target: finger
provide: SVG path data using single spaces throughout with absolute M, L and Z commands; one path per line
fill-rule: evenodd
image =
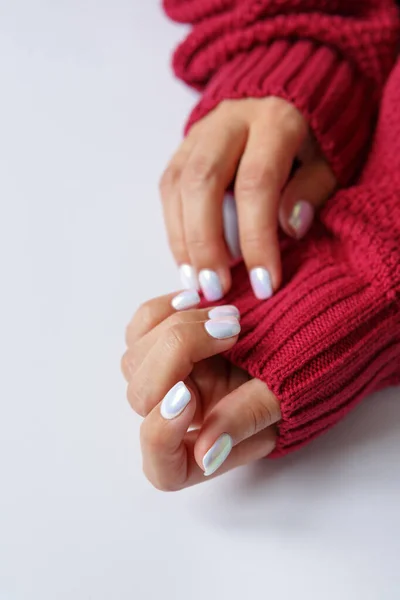
M 150 482 L 158 489 L 165 491 L 174 491 L 207 481 L 203 471 L 198 465 L 194 457 L 194 448 L 199 431 L 191 431 L 186 433 L 192 421 L 195 410 L 195 404 L 191 388 L 181 383 L 178 388 L 172 389 L 161 403 L 154 408 L 143 422 L 141 429 L 141 444 L 143 459 L 143 470 Z M 220 475 L 234 468 L 267 456 L 274 448 L 276 444 L 276 431 L 272 428 L 267 428 L 234 447 L 229 457 L 215 475 Z
M 150 300 L 142 304 L 136 312 L 126 329 L 125 336 L 126 344 L 129 348 L 148 333 L 154 329 L 169 317 L 179 311 L 187 310 L 196 306 L 200 303 L 200 298 L 194 290 L 185 290 L 177 294 L 172 293 Z M 227 305 L 208 309 L 211 316 L 235 316 L 240 317 L 240 313 L 236 307 Z
M 172 321 L 171 326 L 164 328 L 138 368 L 130 380 L 127 392 L 128 400 L 135 411 L 142 415 L 147 415 L 174 384 L 178 381 L 184 381 L 190 374 L 195 363 L 228 350 L 236 343 L 240 330 L 239 321 L 233 317 L 220 317 L 202 322 L 193 322 L 189 323 Z
M 220 400 L 206 418 L 195 445 L 195 457 L 198 464 L 205 472 L 207 476 L 215 472 L 225 461 L 232 448 L 240 443 L 277 423 L 281 417 L 279 404 L 276 398 L 264 383 L 256 379 L 252 379 L 235 390 Z
M 199 294 L 194 290 L 183 290 L 182 292 L 169 294 L 148 301 L 142 304 L 137 311 L 126 328 L 125 337 L 126 344 L 129 348 L 173 314 L 178 311 L 183 311 L 197 306 L 201 301 Z M 222 312 L 227 316 L 239 316 L 239 311 L 234 307 L 229 306 L 225 307 L 216 307 L 214 312 Z
M 289 182 L 282 194 L 279 215 L 279 219 L 282 229 L 289 235 L 298 239 L 302 238 L 308 231 L 312 224 L 316 210 L 323 206 L 333 193 L 337 185 L 337 181 L 334 174 L 326 161 L 323 157 L 318 157 L 300 168 Z
M 169 316 L 175 312 L 171 302 L 176 295 L 176 292 L 156 298 L 150 300 L 142 304 L 135 313 L 128 325 L 126 329 L 125 336 L 126 344 L 129 347 L 164 320 Z
M 194 462 L 192 448 L 190 444 L 185 443 L 185 437 L 194 417 L 196 406 L 192 391 L 183 382 L 179 382 L 167 393 L 165 397 L 152 411 L 142 423 L 140 437 L 143 460 L 143 471 L 151 483 L 158 489 L 165 491 L 172 491 L 184 488 L 188 478 L 188 462 Z
M 179 267 L 181 280 L 183 288 L 189 288 L 198 289 L 198 279 L 195 271 L 191 264 L 184 234 L 183 211 L 180 189 L 180 181 L 183 170 L 193 148 L 195 141 L 195 135 L 189 134 L 169 163 L 160 180 L 159 188 L 162 201 L 163 212 L 169 244 L 173 255 L 176 262 Z
M 231 284 L 230 267 L 230 257 L 224 237 L 223 226 L 222 205 L 225 192 L 233 179 L 246 141 L 247 127 L 243 122 L 238 120 L 231 122 L 224 118 L 216 124 L 217 114 L 202 131 L 202 135 L 198 140 L 187 162 L 181 178 L 181 191 L 183 207 L 184 234 L 191 263 L 199 273 L 200 286 L 207 300 L 212 301 L 219 300 L 229 288 Z
M 128 349 L 122 357 L 121 366 L 122 373 L 127 381 L 131 380 L 137 370 L 142 364 L 150 350 L 155 344 L 162 333 L 172 326 L 187 323 L 202 322 L 219 317 L 231 317 L 240 318 L 240 314 L 237 308 L 231 305 L 229 305 L 193 311 L 189 310 L 171 314 L 167 313 L 168 306 L 165 307 L 165 318 L 161 320 L 143 336 L 138 338 L 127 336 Z M 185 294 L 191 294 L 196 293 L 193 291 L 185 291 L 177 296 L 181 297 Z M 162 306 L 156 306 L 160 310 Z
M 306 134 L 304 123 L 300 114 L 292 111 L 286 121 L 273 121 L 271 116 L 255 122 L 251 129 L 246 149 L 240 164 L 236 180 L 235 188 L 239 223 L 240 243 L 244 260 L 249 271 L 253 290 L 258 299 L 267 299 L 281 284 L 281 267 L 278 240 L 278 211 L 281 192 L 290 174 L 294 158 Z

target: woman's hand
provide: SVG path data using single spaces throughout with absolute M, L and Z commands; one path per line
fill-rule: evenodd
M 296 108 L 285 100 L 275 97 L 260 99 L 226 100 L 194 126 L 172 159 L 161 180 L 160 187 L 169 242 L 176 261 L 180 267 L 184 287 L 198 287 L 197 272 L 203 293 L 208 301 L 217 301 L 230 289 L 231 281 L 229 266 L 231 259 L 223 235 L 222 204 L 226 189 L 235 181 L 235 197 L 237 205 L 241 251 L 248 270 L 255 295 L 261 299 L 267 298 L 281 285 L 281 266 L 278 242 L 278 222 L 288 235 L 298 238 L 304 236 L 312 222 L 315 210 L 325 202 L 336 187 L 335 176 L 314 142 L 304 118 Z M 296 158 L 300 166 L 291 178 Z
M 173 307 L 184 308 L 199 302 L 198 294 L 187 291 L 175 298 L 171 295 L 152 300 L 141 307 L 127 328 L 127 351 L 122 360 L 122 369 L 128 384 L 128 399 L 134 410 L 145 418 L 140 431 L 144 472 L 154 486 L 163 490 L 178 490 L 202 481 L 218 469 L 218 474 L 268 455 L 275 447 L 276 433 L 274 426 L 280 419 L 279 403 L 262 381 L 249 378 L 248 374 L 232 365 L 220 355 L 236 343 L 240 329 L 237 309 L 232 307 L 176 312 Z

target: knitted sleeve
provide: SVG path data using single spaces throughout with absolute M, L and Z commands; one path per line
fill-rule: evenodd
M 302 446 L 334 425 L 367 395 L 386 386 L 400 384 L 400 64 L 400 60 L 385 91 L 376 137 L 367 164 L 357 185 L 341 191 L 328 203 L 309 235 L 301 242 L 286 239 L 281 242 L 285 284 L 275 296 L 266 302 L 258 302 L 249 289 L 248 276 L 243 265 L 235 266 L 233 290 L 223 302 L 235 304 L 241 310 L 243 335 L 228 356 L 232 361 L 266 383 L 281 402 L 282 417 L 275 456 L 283 455 Z
M 201 99 L 190 116 L 187 128 L 203 117 L 223 100 L 250 97 L 280 96 L 294 104 L 304 115 L 340 182 L 345 185 L 352 178 L 364 155 L 372 132 L 383 86 L 395 61 L 399 28 L 399 14 L 394 0 L 256 0 L 163 0 L 165 10 L 172 19 L 190 24 L 192 30 L 175 52 L 173 64 L 176 75 L 185 82 L 201 92 Z

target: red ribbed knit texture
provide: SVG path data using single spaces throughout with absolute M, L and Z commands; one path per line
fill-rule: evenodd
M 394 0 L 235 0 L 164 0 L 165 11 L 175 20 L 192 24 L 192 31 L 174 54 L 175 74 L 188 84 L 202 92 L 200 101 L 190 116 L 187 129 L 225 99 L 252 97 L 278 96 L 293 103 L 306 118 L 341 184 L 347 184 L 358 170 L 365 157 L 375 123 L 376 115 L 384 83 L 394 63 L 398 40 L 399 26 L 398 12 Z
M 280 401 L 282 414 L 277 445 L 272 456 L 280 456 L 301 447 L 334 425 L 366 396 L 386 386 L 400 384 L 400 61 L 393 70 L 385 87 L 384 83 L 395 57 L 398 18 L 391 2 L 289 0 L 285 1 L 170 0 L 164 2 L 172 17 L 195 24 L 193 32 L 176 54 L 177 71 L 181 65 L 187 81 L 204 89 L 204 95 L 194 114 L 198 118 L 228 90 L 240 97 L 276 88 L 304 110 L 324 149 L 343 181 L 350 177 L 371 130 L 371 119 L 380 101 L 378 125 L 368 159 L 356 184 L 332 197 L 306 238 L 300 242 L 282 236 L 281 245 L 284 276 L 283 286 L 271 300 L 260 302 L 254 298 L 243 263 L 233 268 L 233 288 L 223 302 L 235 304 L 241 312 L 242 336 L 228 355 L 230 360 L 267 384 Z M 293 40 L 293 36 L 311 39 Z

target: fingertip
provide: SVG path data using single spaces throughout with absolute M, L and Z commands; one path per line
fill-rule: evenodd
M 335 190 L 337 183 L 335 176 L 327 162 L 323 158 L 319 157 L 318 158 L 302 166 L 288 183 L 282 195 L 279 212 L 279 221 L 282 228 L 287 235 L 296 239 L 301 239 L 307 234 L 315 219 L 316 211 L 323 206 Z
M 289 214 L 286 218 L 284 216 L 281 224 L 287 234 L 296 239 L 302 239 L 307 234 L 313 223 L 315 215 L 315 210 L 312 204 L 305 200 L 298 200 L 292 207 Z
M 181 292 L 173 298 L 171 302 L 171 306 L 177 311 L 187 310 L 187 309 L 195 307 L 199 304 L 201 300 L 199 295 L 197 291 L 193 289 L 189 289 Z
M 205 329 L 209 336 L 217 340 L 226 340 L 230 339 L 234 342 L 239 335 L 241 330 L 241 326 L 238 319 L 234 316 L 225 316 L 208 320 L 204 325 Z
M 275 264 L 270 266 L 267 268 L 263 266 L 257 266 L 249 269 L 249 275 L 250 283 L 254 294 L 257 299 L 262 301 L 270 299 L 276 292 L 280 288 L 282 279 L 280 258 L 276 257 Z
M 194 290 L 199 291 L 200 289 L 197 272 L 195 268 L 189 264 L 181 264 L 179 267 L 179 274 L 182 287 L 186 290 Z
M 181 415 L 192 399 L 192 395 L 189 389 L 182 380 L 170 389 L 164 397 L 160 405 L 160 413 L 164 420 L 172 420 Z
M 201 290 L 205 298 L 209 302 L 215 302 L 221 300 L 223 297 L 229 290 L 231 286 L 231 275 L 229 269 L 220 269 L 216 270 L 210 269 L 202 269 L 199 273 L 199 281 Z

